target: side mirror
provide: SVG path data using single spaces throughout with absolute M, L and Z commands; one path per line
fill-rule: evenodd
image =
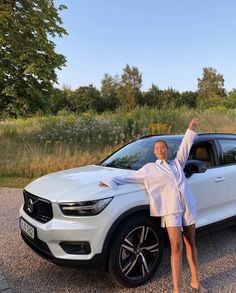
M 188 160 L 185 165 L 184 171 L 185 175 L 188 179 L 190 177 L 195 173 L 204 173 L 207 169 L 207 168 L 204 162 L 197 160 Z

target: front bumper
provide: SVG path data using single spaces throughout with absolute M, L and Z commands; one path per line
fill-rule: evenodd
M 27 245 L 33 249 L 36 253 L 50 261 L 55 263 L 66 264 L 81 264 L 85 263 L 92 264 L 101 264 L 105 263 L 106 255 L 105 257 L 105 252 L 102 252 L 105 239 L 109 229 L 113 222 L 113 218 L 104 211 L 99 215 L 91 217 L 67 217 L 62 214 L 57 204 L 53 204 L 53 211 L 54 215 L 53 219 L 46 223 L 40 223 L 26 214 L 22 206 L 20 209 L 20 217 L 33 227 L 35 228 L 35 232 L 34 239 L 29 236 L 22 230 L 21 233 L 23 239 Z M 89 248 L 86 253 L 79 254 L 78 250 L 74 255 L 73 252 L 67 253 L 62 243 L 88 243 Z
M 104 252 L 94 255 L 91 259 L 87 260 L 83 260 L 77 259 L 76 260 L 70 259 L 61 259 L 54 257 L 54 256 L 51 252 L 47 244 L 39 239 L 35 240 L 33 240 L 25 234 L 21 232 L 21 236 L 25 243 L 35 252 L 40 256 L 49 261 L 56 264 L 70 266 L 85 265 L 94 266 L 105 267 L 106 263 L 106 253 Z

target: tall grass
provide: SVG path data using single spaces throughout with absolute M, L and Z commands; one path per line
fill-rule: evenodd
M 170 133 L 184 133 L 185 130 L 190 120 L 193 116 L 198 116 L 200 120 L 198 132 L 223 132 L 236 133 L 236 110 L 225 111 L 221 109 L 214 109 L 201 112 L 191 111 L 185 108 L 174 110 L 158 111 L 153 109 L 141 108 L 128 113 L 116 112 L 118 113 L 105 113 L 101 115 L 97 115 L 93 113 L 88 113 L 78 116 L 72 114 L 66 115 L 38 117 L 34 117 L 26 119 L 8 120 L 0 122 L 0 185 L 3 185 L 3 177 L 9 182 L 9 178 L 12 178 L 13 185 L 17 187 L 16 180 L 21 178 L 22 186 L 28 181 L 44 174 L 59 170 L 81 166 L 98 162 L 122 145 L 132 140 L 144 135 Z

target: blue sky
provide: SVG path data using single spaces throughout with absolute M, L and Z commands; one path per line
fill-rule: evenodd
M 142 90 L 148 90 L 154 82 L 161 90 L 171 87 L 181 92 L 187 90 L 197 90 L 197 79 L 202 77 L 202 67 L 212 67 L 225 77 L 225 88 L 229 91 L 236 87 L 236 0 L 230 0 L 125 0 L 56 0 L 55 5 L 64 4 L 69 8 L 59 14 L 69 35 L 62 38 L 54 39 L 57 52 L 64 54 L 67 59 L 67 66 L 58 72 L 59 87 L 66 85 L 74 89 L 86 85 L 92 84 L 98 88 L 105 73 L 112 75 L 120 75 L 127 64 L 137 67 L 142 74 L 143 83 Z

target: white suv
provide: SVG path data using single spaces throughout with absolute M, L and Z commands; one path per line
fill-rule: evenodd
M 115 191 L 109 188 L 103 188 L 99 186 L 99 182 L 118 175 L 126 174 L 133 170 L 137 170 L 145 164 L 156 160 L 153 151 L 153 144 L 160 136 L 151 136 L 142 138 L 125 146 L 97 165 L 92 165 L 58 172 L 41 177 L 24 188 L 24 204 L 20 210 L 20 225 L 22 238 L 38 254 L 52 262 L 72 264 L 82 263 L 97 264 L 109 270 L 112 277 L 118 284 L 129 287 L 139 286 L 149 280 L 161 263 L 164 246 L 164 229 L 160 227 L 160 219 L 149 215 L 149 199 L 143 185 L 135 184 L 122 185 Z M 197 228 L 205 228 L 217 224 L 228 222 L 232 223 L 236 221 L 236 135 L 210 133 L 200 134 L 192 147 L 189 158 L 185 168 L 185 173 L 197 202 L 198 218 Z M 169 144 L 169 158 L 174 157 L 183 136 L 179 135 L 161 136 Z

